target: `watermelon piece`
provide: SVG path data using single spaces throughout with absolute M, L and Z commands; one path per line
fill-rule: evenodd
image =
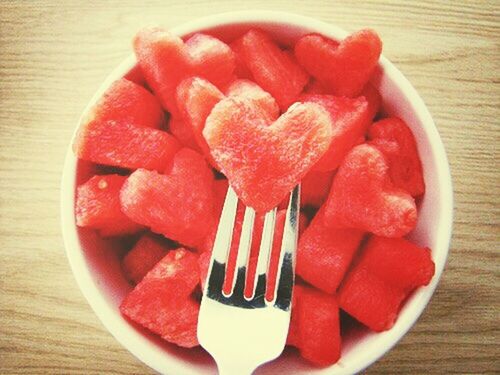
M 252 74 L 245 62 L 243 56 L 243 39 L 239 38 L 232 42 L 230 46 L 234 53 L 235 59 L 235 68 L 234 73 L 238 78 L 247 79 L 253 79 Z
M 377 65 L 382 49 L 382 43 L 376 32 L 369 29 L 365 29 L 352 34 L 340 43 L 316 34 L 306 35 L 299 39 L 295 46 L 295 55 L 299 63 L 312 75 L 328 87 L 334 95 L 353 97 L 358 95 L 370 78 Z
M 81 227 L 90 227 L 98 230 L 103 237 L 134 234 L 144 228 L 128 218 L 121 210 L 119 197 L 121 188 L 127 177 L 118 175 L 96 175 L 91 178 L 85 183 L 78 186 L 76 194 L 76 204 L 75 208 L 76 224 Z
M 396 118 L 387 118 L 374 123 L 369 130 L 369 135 L 370 143 L 379 149 L 385 156 L 389 164 L 389 172 L 393 183 L 397 187 L 406 191 L 411 195 L 415 197 L 423 195 L 425 191 L 425 185 L 423 176 L 421 160 L 419 156 L 415 139 L 410 129 L 403 120 Z
M 417 218 L 417 211 L 414 199 L 405 191 L 395 188 L 391 183 L 388 164 L 382 153 L 374 146 L 364 144 L 355 147 L 344 159 L 334 179 L 328 200 L 325 204 L 325 220 L 330 226 L 362 229 L 383 237 L 400 237 L 406 235 L 415 227 Z
M 197 77 L 192 77 L 181 82 L 177 88 L 176 94 L 178 107 L 182 117 L 188 126 L 198 146 L 212 166 L 217 168 L 217 164 L 213 159 L 206 141 L 202 134 L 206 120 L 215 105 L 224 98 L 224 94 L 208 81 Z
M 311 78 L 309 82 L 306 86 L 303 91 L 303 94 L 322 95 L 331 95 L 331 93 L 325 85 L 318 80 L 314 78 Z
M 216 105 L 207 119 L 203 134 L 211 150 L 212 155 L 233 188 L 244 203 L 260 212 L 266 212 L 281 202 L 284 198 L 328 149 L 331 137 L 331 125 L 329 115 L 320 105 L 313 103 L 299 103 L 291 108 L 270 126 L 266 118 L 253 102 L 239 97 L 231 97 L 223 100 Z
M 137 127 L 129 123 L 119 123 L 115 121 L 92 121 L 80 128 L 73 145 L 74 152 L 81 159 L 91 161 L 95 163 L 130 169 L 142 168 L 152 170 L 162 170 L 180 148 L 176 139 L 166 132 L 155 129 Z
M 314 218 L 304 233 L 300 238 L 297 253 L 297 258 L 296 273 L 305 281 L 324 292 L 332 294 L 336 291 L 349 267 L 354 255 L 360 244 L 363 237 L 363 232 L 356 229 L 344 229 L 332 228 L 325 222 L 323 212 L 321 209 Z
M 216 180 L 214 183 L 214 192 L 215 196 L 214 211 L 214 217 L 217 218 L 217 222 L 220 217 L 225 200 L 227 192 L 229 185 L 227 180 L 225 179 L 221 179 L 223 180 Z
M 404 291 L 408 293 L 420 286 L 428 285 L 434 274 L 435 270 L 435 265 L 431 258 L 431 253 L 429 248 L 422 248 L 402 238 L 389 238 L 372 236 L 364 248 L 360 264 L 381 280 L 388 284 Z
M 199 283 L 198 262 L 197 256 L 185 249 L 181 248 L 169 252 L 143 279 L 126 297 L 120 307 L 121 313 L 130 319 L 159 335 L 164 339 L 179 346 L 190 348 L 199 345 L 197 338 L 197 322 L 199 311 L 199 303 L 190 296 Z
M 235 42 L 241 44 L 239 55 L 252 74 L 255 82 L 274 97 L 282 110 L 286 110 L 296 99 L 304 87 L 308 83 L 309 77 L 307 74 L 290 55 L 280 49 L 280 48 L 267 34 L 260 30 L 253 29 L 244 34 L 239 42 Z
M 321 206 L 325 201 L 328 196 L 332 182 L 334 174 L 333 172 L 324 172 L 310 171 L 303 179 L 301 183 L 301 206 L 312 206 L 317 208 Z
M 352 99 L 327 95 L 315 95 L 305 94 L 300 96 L 300 101 L 317 103 L 323 106 L 329 113 L 331 117 L 332 129 L 332 139 L 329 149 L 318 162 L 314 167 L 314 170 L 323 171 L 328 171 L 336 169 L 340 164 L 347 153 L 356 145 L 360 143 L 360 140 L 364 140 L 364 135 L 370 123 L 368 108 L 368 104 L 364 97 Z
M 235 65 L 234 54 L 228 45 L 213 37 L 202 34 L 195 34 L 185 43 L 177 36 L 161 28 L 148 28 L 140 31 L 134 39 L 134 50 L 137 58 L 147 82 L 161 102 L 164 108 L 174 115 L 179 115 L 176 104 L 175 91 L 178 85 L 182 80 L 191 76 L 200 76 L 217 85 L 223 85 L 232 80 Z
M 125 123 L 139 127 L 152 128 L 157 129 L 164 125 L 165 121 L 164 113 L 158 100 L 147 90 L 143 87 L 124 78 L 114 82 L 92 108 L 83 120 L 81 126 L 85 128 L 92 122 L 105 123 L 109 121 L 113 121 L 117 123 Z
M 146 81 L 142 72 L 140 65 L 136 64 L 124 77 L 125 79 L 143 87 L 146 85 Z
M 123 212 L 133 220 L 151 228 L 153 232 L 160 233 L 173 240 L 190 247 L 197 247 L 213 227 L 213 205 L 214 201 L 213 180 L 213 174 L 201 155 L 192 150 L 185 148 L 178 152 L 174 158 L 173 163 L 166 171 L 164 176 L 156 172 L 139 169 L 130 175 L 121 190 L 120 197 Z
M 170 249 L 162 239 L 150 233 L 148 233 L 141 236 L 141 237 L 130 251 L 125 256 L 122 261 L 122 269 L 127 279 L 134 284 L 138 284 L 151 269 L 167 254 Z
M 322 367 L 329 366 L 337 362 L 340 358 L 341 346 L 339 310 L 339 306 L 336 297 L 305 286 L 296 285 L 294 289 L 297 301 L 294 310 L 292 310 L 292 324 L 298 327 L 296 337 L 292 337 L 291 341 L 297 346 L 300 352 L 301 356 L 313 364 Z
M 368 117 L 372 122 L 381 109 L 382 102 L 382 98 L 379 92 L 374 87 L 372 84 L 368 83 L 361 92 L 360 96 L 363 96 L 366 100 L 368 104 Z
M 179 142 L 183 147 L 187 147 L 192 149 L 198 152 L 202 152 L 196 141 L 190 126 L 186 125 L 185 121 L 179 117 L 171 117 L 169 121 L 168 127 L 170 132 Z
M 242 79 L 239 79 L 234 81 L 226 88 L 225 93 L 227 97 L 241 97 L 250 100 L 268 116 L 270 120 L 274 120 L 278 118 L 280 114 L 280 109 L 275 99 L 267 92 L 255 83 L 251 81 Z

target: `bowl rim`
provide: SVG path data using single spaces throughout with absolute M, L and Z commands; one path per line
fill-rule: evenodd
M 111 308 L 99 288 L 87 265 L 80 243 L 74 216 L 77 158 L 73 153 L 72 146 L 82 118 L 112 82 L 124 76 L 136 63 L 135 57 L 132 53 L 111 72 L 98 89 L 81 114 L 66 153 L 61 183 L 61 223 L 65 250 L 74 276 L 80 289 L 95 313 L 105 327 L 124 347 L 145 364 L 161 373 L 185 373 L 186 369 L 173 361 L 169 363 L 168 369 L 160 363 L 165 356 L 163 351 L 153 349 L 151 343 L 142 335 L 134 337 L 135 341 L 131 342 L 129 332 L 124 327 L 124 323 L 130 326 L 119 314 L 121 319 L 116 319 L 116 311 Z M 451 175 L 448 160 L 444 146 L 431 115 L 424 102 L 410 82 L 388 59 L 381 55 L 379 65 L 409 100 L 426 133 L 436 158 L 437 179 L 440 192 L 439 197 L 443 214 L 439 225 L 443 232 L 438 235 L 435 246 L 441 249 L 439 267 L 436 267 L 435 274 L 431 282 L 422 292 L 417 301 L 411 301 L 419 304 L 414 310 L 414 315 L 385 341 L 376 351 L 362 357 L 357 364 L 349 368 L 335 368 L 337 374 L 347 374 L 356 373 L 365 369 L 383 356 L 409 331 L 420 316 L 434 293 L 443 272 L 449 252 L 453 220 L 453 195 Z M 332 24 L 313 18 L 287 12 L 258 10 L 252 11 L 242 11 L 221 13 L 191 20 L 174 27 L 170 31 L 181 36 L 207 29 L 235 24 L 256 23 L 280 24 L 311 29 L 318 33 L 342 38 L 348 35 L 346 31 Z

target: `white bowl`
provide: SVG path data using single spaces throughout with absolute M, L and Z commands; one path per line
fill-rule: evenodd
M 384 109 L 387 114 L 402 117 L 411 128 L 415 136 L 422 161 L 426 185 L 426 193 L 421 203 L 418 224 L 410 236 L 416 243 L 430 247 L 436 267 L 435 275 L 429 285 L 418 289 L 405 304 L 394 327 L 388 331 L 376 334 L 363 329 L 350 331 L 343 342 L 342 357 L 336 365 L 321 369 L 310 367 L 292 352 L 288 351 L 277 360 L 260 368 L 257 374 L 352 374 L 360 371 L 374 362 L 395 345 L 417 320 L 432 296 L 444 268 L 448 252 L 452 225 L 452 191 L 451 178 L 446 154 L 441 140 L 429 111 L 411 84 L 385 57 L 381 57 L 378 69 L 372 81 L 383 97 Z M 131 324 L 123 318 L 119 311 L 119 303 L 131 288 L 122 275 L 119 264 L 119 254 L 113 241 L 100 239 L 94 232 L 76 227 L 74 215 L 75 186 L 90 177 L 93 168 L 87 163 L 78 161 L 69 146 L 66 158 L 62 181 L 61 202 L 63 235 L 67 254 L 73 272 L 80 288 L 98 317 L 119 342 L 148 366 L 163 374 L 187 374 L 216 373 L 215 364 L 202 349 L 189 350 L 181 349 L 164 342 L 145 330 Z M 217 15 L 195 20 L 176 27 L 171 31 L 183 37 L 195 32 L 206 31 L 223 39 L 232 39 L 249 27 L 258 27 L 265 30 L 281 43 L 289 44 L 302 35 L 313 32 L 319 33 L 334 39 L 343 39 L 348 33 L 334 26 L 314 19 L 286 13 L 262 11 L 247 11 Z M 132 54 L 110 74 L 96 93 L 85 110 L 84 115 L 112 82 L 126 74 L 135 64 L 135 58 Z

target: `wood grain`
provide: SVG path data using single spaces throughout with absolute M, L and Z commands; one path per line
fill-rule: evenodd
M 0 6 L 0 374 L 126 374 L 153 373 L 119 345 L 98 321 L 78 289 L 65 257 L 59 223 L 59 185 L 64 155 L 78 116 L 102 80 L 130 51 L 130 40 L 137 29 L 148 24 L 174 25 L 193 18 L 229 10 L 258 9 L 285 10 L 318 18 L 351 30 L 370 26 L 380 33 L 384 42 L 384 52 L 413 83 L 431 110 L 446 147 L 452 168 L 455 196 L 455 220 L 450 258 L 438 290 L 418 323 L 393 350 L 366 372 L 374 374 L 401 373 L 407 374 L 430 373 L 500 373 L 499 313 L 500 309 L 499 285 L 500 183 L 499 165 L 500 67 L 500 3 L 496 1 L 349 1 L 219 1 L 70 1 L 3 1 Z

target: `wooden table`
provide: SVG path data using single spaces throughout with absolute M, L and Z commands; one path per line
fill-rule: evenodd
M 72 275 L 64 252 L 59 221 L 59 185 L 65 151 L 80 113 L 102 80 L 130 51 L 130 39 L 141 26 L 152 24 L 174 25 L 204 15 L 232 10 L 259 9 L 285 10 L 318 18 L 351 30 L 367 27 L 375 28 L 383 37 L 385 54 L 410 79 L 429 106 L 445 144 L 451 164 L 455 195 L 455 221 L 450 258 L 437 292 L 416 326 L 391 352 L 369 369 L 367 373 L 499 373 L 499 266 L 499 143 L 500 3 L 496 1 L 411 1 L 403 5 L 398 1 L 366 1 L 356 4 L 346 1 L 288 1 L 258 0 L 248 4 L 244 1 L 154 1 L 148 2 L 119 0 L 102 2 L 58 1 L 2 1 L 0 5 L 0 374 L 55 374 L 127 374 L 152 372 L 118 344 L 99 322 L 80 292 Z

